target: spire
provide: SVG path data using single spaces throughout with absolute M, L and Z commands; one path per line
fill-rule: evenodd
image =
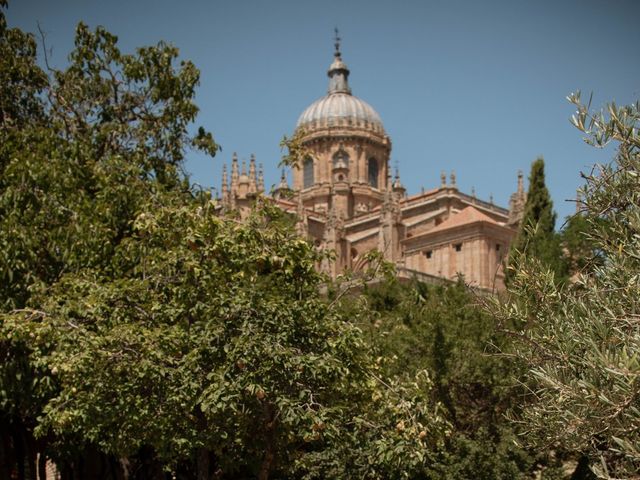
M 446 175 L 445 171 L 441 171 L 440 179 L 441 181 L 441 188 L 447 187 L 446 186 Z
M 523 173 L 522 170 L 519 170 L 518 172 L 517 191 L 518 195 L 524 195 L 523 177 Z
M 246 177 L 247 175 L 246 164 L 246 160 L 245 161 L 243 158 L 242 163 L 240 176 L 242 177 Z
M 238 166 L 238 161 L 237 154 L 234 152 L 232 156 L 231 177 L 231 195 L 233 196 L 237 193 L 238 181 L 239 177 Z
M 329 86 L 328 93 L 330 94 L 339 93 L 352 94 L 348 84 L 349 70 L 344 62 L 342 61 L 340 49 L 340 43 L 341 39 L 338 34 L 338 30 L 336 27 L 335 32 L 335 46 L 334 59 L 328 71 L 329 81 Z
M 222 200 L 223 204 L 225 204 L 227 200 L 228 194 L 228 183 L 227 168 L 226 164 L 223 164 L 222 177 L 222 186 L 221 190 L 222 194 Z
M 523 176 L 523 172 L 519 169 L 517 180 L 517 191 L 511 195 L 509 203 L 509 216 L 507 224 L 513 227 L 518 225 L 522 218 L 524 213 L 524 208 L 526 204 L 526 193 L 524 189 Z
M 279 185 L 275 188 L 274 193 L 274 198 L 282 198 L 287 197 L 290 190 L 287 180 L 286 176 L 285 169 L 282 169 L 281 177 Z
M 257 187 L 259 192 L 262 193 L 264 192 L 264 181 L 263 166 L 261 162 L 258 167 L 258 172 Z
M 286 169 L 282 169 L 280 183 L 278 186 L 278 189 L 288 189 L 289 187 L 287 181 L 285 170 Z
M 381 215 L 385 215 L 385 212 L 390 211 L 393 207 L 394 198 L 395 198 L 393 186 L 392 176 L 389 168 L 387 172 L 386 184 L 386 188 L 384 192 L 382 206 L 381 211 Z
M 387 189 L 384 193 L 384 197 L 382 206 L 380 210 L 380 227 L 378 231 L 378 250 L 383 253 L 385 260 L 392 262 L 396 260 L 396 254 L 399 248 L 398 225 L 400 221 L 401 214 L 400 203 L 401 199 L 400 194 L 394 187 L 396 183 L 400 184 L 398 173 L 396 170 L 396 181 L 392 187 L 391 174 L 387 175 Z
M 257 183 L 256 170 L 255 155 L 251 154 L 250 158 L 249 171 L 249 193 L 257 193 Z
M 400 198 L 404 197 L 406 190 L 405 188 L 402 184 L 400 180 L 399 169 L 396 163 L 395 174 L 395 176 L 393 184 L 393 190 Z

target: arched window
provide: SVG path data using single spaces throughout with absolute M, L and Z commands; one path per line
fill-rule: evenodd
M 368 162 L 368 181 L 369 185 L 375 188 L 378 188 L 378 176 L 379 172 L 378 163 L 375 158 L 370 158 Z
M 314 167 L 312 158 L 307 157 L 303 163 L 303 188 L 307 188 L 311 187 L 314 183 Z
M 339 150 L 334 154 L 333 159 L 333 167 L 336 168 L 348 168 L 349 166 L 349 157 L 347 153 L 343 150 Z

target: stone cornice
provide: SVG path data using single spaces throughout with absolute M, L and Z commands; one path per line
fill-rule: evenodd
M 305 134 L 301 140 L 303 144 L 322 141 L 325 140 L 335 144 L 335 138 L 340 138 L 344 140 L 352 140 L 360 142 L 364 139 L 366 141 L 383 146 L 389 151 L 391 150 L 391 140 L 387 135 L 358 127 L 339 126 L 337 127 L 328 127 L 309 129 L 305 129 Z
M 404 213 L 410 210 L 419 208 L 422 206 L 434 203 L 438 200 L 449 199 L 456 199 L 467 205 L 473 206 L 478 209 L 504 218 L 505 223 L 508 218 L 508 210 L 488 202 L 483 201 L 461 192 L 457 188 L 445 187 L 444 188 L 436 189 L 426 192 L 418 197 L 410 197 L 401 202 L 401 209 Z

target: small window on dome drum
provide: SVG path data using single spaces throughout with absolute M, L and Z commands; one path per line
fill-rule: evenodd
M 378 172 L 379 174 L 378 163 L 375 158 L 370 158 L 368 162 L 368 179 L 369 185 L 375 188 L 378 188 Z
M 349 166 L 349 158 L 348 154 L 344 151 L 340 150 L 334 154 L 333 159 L 333 167 L 336 168 L 348 168 Z
M 314 183 L 314 171 L 313 160 L 310 158 L 306 158 L 303 163 L 303 188 L 307 188 L 311 187 Z

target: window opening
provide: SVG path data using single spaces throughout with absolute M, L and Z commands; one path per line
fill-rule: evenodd
M 333 159 L 333 167 L 336 168 L 348 168 L 349 166 L 349 157 L 347 153 L 343 150 L 340 150 L 334 154 Z
M 314 171 L 313 160 L 310 158 L 305 158 L 303 165 L 303 188 L 307 188 L 311 187 L 314 183 Z
M 369 185 L 375 188 L 378 188 L 378 176 L 379 172 L 378 163 L 375 158 L 370 158 L 368 162 L 368 181 Z

